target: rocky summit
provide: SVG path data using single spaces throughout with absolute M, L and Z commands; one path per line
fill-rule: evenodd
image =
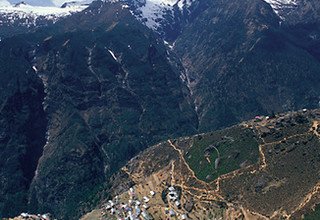
M 135 218 L 174 219 L 280 219 L 317 218 L 318 190 L 317 174 L 318 119 L 320 99 L 320 22 L 319 5 L 316 0 L 242 0 L 107 0 L 63 1 L 57 0 L 16 2 L 1 0 L 0 8 L 0 159 L 0 218 L 24 217 L 43 218 L 41 213 L 54 219 L 100 219 L 102 212 L 106 219 L 125 216 Z

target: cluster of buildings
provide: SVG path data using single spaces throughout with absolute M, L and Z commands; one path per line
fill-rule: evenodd
M 171 186 L 168 189 L 168 195 L 167 193 L 168 202 L 170 203 L 170 207 L 172 208 L 165 208 L 165 213 L 167 216 L 172 217 L 179 216 L 181 220 L 187 220 L 188 218 L 187 214 L 177 214 L 173 207 L 178 208 L 176 209 L 181 209 L 182 207 L 180 199 L 181 197 L 175 187 Z
M 126 203 L 120 201 L 117 195 L 113 200 L 109 200 L 103 207 L 103 211 L 107 216 L 111 216 L 118 220 L 152 220 L 154 219 L 148 210 L 149 210 L 150 206 L 150 201 L 155 198 L 156 192 L 150 191 L 149 195 L 143 197 L 139 199 L 137 196 L 134 188 L 130 188 L 128 192 L 129 198 Z M 168 201 L 168 207 L 165 208 L 164 211 L 168 219 L 176 219 L 187 220 L 189 219 L 187 214 L 182 214 L 182 209 L 181 198 L 180 194 L 176 188 L 172 186 L 167 188 L 167 194 L 166 194 Z M 181 211 L 174 211 L 176 210 L 181 210 Z
M 104 208 L 110 215 L 115 217 L 118 220 L 153 220 L 153 218 L 147 210 L 148 210 L 150 206 L 149 205 L 150 198 L 154 197 L 156 192 L 150 191 L 150 197 L 146 196 L 144 196 L 142 201 L 140 201 L 137 197 L 133 188 L 130 188 L 129 193 L 129 198 L 128 203 L 120 203 L 118 196 L 117 198 L 116 196 L 114 200 L 109 200 L 106 204 Z
M 23 219 L 30 220 L 51 220 L 52 218 L 50 214 L 37 214 L 37 215 L 25 213 L 21 213 L 19 217 Z

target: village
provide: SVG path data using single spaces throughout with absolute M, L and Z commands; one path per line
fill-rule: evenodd
M 153 206 L 157 204 L 160 196 L 164 200 L 168 202 L 167 207 L 160 211 L 164 212 L 166 219 L 178 219 L 185 220 L 189 219 L 188 214 L 183 212 L 182 208 L 181 197 L 181 190 L 173 186 L 169 186 L 163 191 L 162 195 L 151 190 L 148 195 L 138 195 L 134 187 L 130 188 L 127 194 L 121 197 L 117 196 L 112 200 L 110 200 L 103 206 L 102 211 L 102 215 L 107 217 L 110 216 L 118 220 L 148 220 L 159 219 L 154 217 L 148 210 Z M 155 213 L 153 209 L 153 213 Z
M 25 213 L 21 213 L 20 216 L 14 218 L 10 218 L 7 220 L 53 220 L 52 215 L 48 213 L 44 214 L 33 214 Z M 4 220 L 6 220 L 5 218 Z

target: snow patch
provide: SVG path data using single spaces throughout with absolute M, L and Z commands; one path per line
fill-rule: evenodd
M 114 60 L 118 62 L 118 60 L 113 51 L 109 50 L 108 50 L 111 55 L 114 59 Z

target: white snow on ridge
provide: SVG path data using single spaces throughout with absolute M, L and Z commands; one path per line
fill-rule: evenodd
M 46 0 L 56 6 L 39 6 L 35 6 L 36 0 L 28 0 L 26 1 L 32 3 L 32 5 L 26 4 L 20 4 L 15 6 L 9 3 L 14 1 L 12 0 L 0 0 L 0 15 L 8 19 L 12 24 L 17 20 L 26 19 L 26 23 L 21 25 L 36 25 L 36 19 L 41 16 L 48 20 L 53 20 L 54 22 L 61 17 L 65 17 L 75 12 L 83 11 L 93 0 Z M 145 0 L 145 4 L 139 6 L 135 9 L 138 13 L 133 13 L 136 17 L 139 20 L 148 27 L 152 29 L 156 30 L 160 27 L 165 15 L 171 14 L 173 17 L 173 9 L 176 7 L 181 10 L 187 9 L 195 0 Z M 126 2 L 123 0 L 104 0 L 111 2 Z M 130 6 L 124 5 L 123 9 L 124 8 L 128 8 Z M 61 8 L 62 4 L 65 7 Z M 138 0 L 135 1 L 139 2 Z M 1 27 L 1 20 L 0 25 Z
M 95 0 L 51 0 L 54 5 L 58 7 L 60 7 L 64 4 L 67 3 L 71 3 L 71 5 L 86 5 L 91 3 Z
M 298 3 L 299 0 L 265 0 L 265 2 L 269 3 L 273 9 L 278 15 L 281 10 L 295 7 Z
M 182 10 L 185 6 L 188 7 L 190 6 L 193 0 L 146 0 L 145 5 L 138 9 L 141 13 L 141 17 L 139 18 L 138 16 L 138 19 L 142 20 L 145 25 L 152 29 L 156 29 L 160 26 L 160 22 L 165 14 L 171 11 L 172 14 L 173 10 L 173 7 L 176 5 Z
M 146 2 L 153 2 L 154 4 L 163 5 L 167 5 L 172 6 L 177 3 L 177 0 L 149 0 Z
M 108 51 L 111 55 L 115 61 L 119 61 L 118 60 L 113 51 L 109 50 Z
M 31 14 L 39 16 L 53 15 L 58 16 L 65 16 L 71 14 L 71 13 L 81 11 L 87 7 L 88 6 L 81 6 L 64 8 L 54 7 L 30 6 L 32 5 L 30 5 L 21 4 L 18 6 L 14 6 L 10 5 L 8 6 L 4 6 L 0 5 L 0 13 L 6 13 L 25 14 Z
M 147 0 L 145 4 L 145 5 L 140 8 L 142 18 L 145 19 L 145 24 L 150 28 L 155 29 L 159 26 L 159 22 L 158 21 L 163 18 L 164 12 L 165 10 L 169 10 L 171 7 L 170 3 L 168 4 L 166 4 L 159 0 Z
M 0 23 L 0 28 L 3 24 L 5 25 L 9 23 L 12 24 L 17 24 L 20 26 L 26 26 L 28 27 L 33 26 L 33 27 L 38 25 L 38 20 L 39 18 L 54 22 L 55 22 L 61 18 L 72 14 L 73 13 L 81 11 L 85 9 L 89 5 L 81 4 L 73 4 L 70 6 L 64 8 L 52 6 L 32 6 L 24 3 L 20 3 L 15 5 L 7 4 L 2 0 L 0 0 L 0 14 L 1 18 Z

